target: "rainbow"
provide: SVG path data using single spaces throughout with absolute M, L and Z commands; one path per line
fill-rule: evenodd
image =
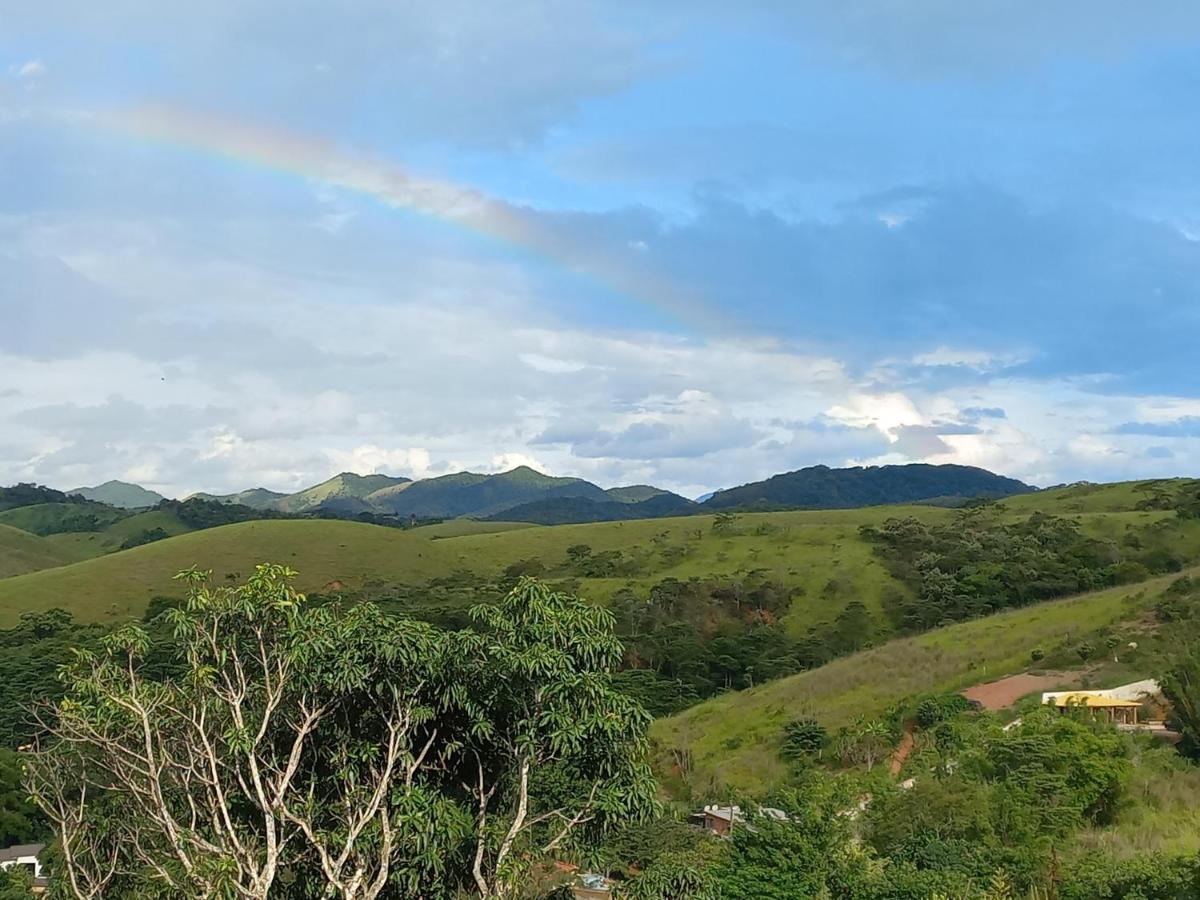
M 581 240 L 568 228 L 556 228 L 545 213 L 506 202 L 473 188 L 411 174 L 394 163 L 348 154 L 329 141 L 169 105 L 145 105 L 127 109 L 94 111 L 85 117 L 100 128 L 138 139 L 174 146 L 297 176 L 306 180 L 372 197 L 381 203 L 459 226 L 504 244 L 548 259 L 569 271 L 595 279 L 629 298 L 645 303 L 682 323 L 723 328 L 730 325 L 699 299 L 647 270 L 637 258 L 643 252 L 636 247 L 612 248 Z

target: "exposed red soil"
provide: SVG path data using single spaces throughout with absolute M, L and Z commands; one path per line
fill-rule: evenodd
M 909 723 L 905 728 L 900 742 L 893 752 L 889 766 L 891 774 L 895 776 L 900 773 L 907 758 L 913 750 L 914 745 L 913 724 Z
M 1068 688 L 1078 686 L 1083 672 L 1049 672 L 1042 675 L 1023 673 L 995 681 L 974 686 L 962 692 L 967 699 L 979 701 L 985 709 L 994 710 L 1003 709 L 1011 706 L 1021 697 L 1037 691 L 1048 691 L 1060 687 Z

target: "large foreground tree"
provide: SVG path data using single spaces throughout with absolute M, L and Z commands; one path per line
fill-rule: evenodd
M 550 854 L 568 852 L 574 832 L 603 827 L 608 816 L 638 816 L 653 806 L 653 784 L 643 760 L 648 716 L 612 688 L 611 672 L 621 654 L 606 613 L 526 579 L 498 608 L 477 610 L 479 630 L 446 633 L 423 623 L 386 616 L 372 605 L 312 607 L 291 586 L 293 571 L 265 564 L 244 585 L 213 587 L 199 570 L 180 574 L 191 590 L 185 606 L 167 613 L 172 634 L 167 651 L 181 664 L 178 678 L 144 665 L 151 639 L 142 627 L 130 625 L 110 634 L 98 652 L 81 652 L 64 673 L 67 697 L 43 714 L 44 727 L 28 765 L 30 792 L 55 825 L 63 856 L 62 881 L 77 898 L 137 896 L 386 898 L 450 896 L 463 888 L 487 897 L 516 897 L 519 883 Z

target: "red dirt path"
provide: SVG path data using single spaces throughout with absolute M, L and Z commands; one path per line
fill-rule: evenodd
M 893 752 L 890 762 L 890 771 L 893 776 L 898 775 L 902 770 L 904 763 L 914 747 L 913 725 L 911 723 L 905 727 L 900 743 Z
M 962 692 L 966 698 L 979 701 L 985 709 L 994 710 L 1006 708 L 1012 705 L 1023 696 L 1038 691 L 1048 691 L 1059 687 L 1068 688 L 1079 685 L 1082 672 L 1050 672 L 1043 675 L 1035 675 L 1023 673 L 995 681 L 974 686 Z

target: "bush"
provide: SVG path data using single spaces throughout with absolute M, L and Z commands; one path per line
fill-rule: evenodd
M 1032 662 L 1038 662 L 1044 659 L 1045 653 L 1043 649 L 1039 648 L 1034 648 L 1030 653 L 1030 658 Z
M 811 718 L 800 718 L 788 723 L 784 729 L 784 738 L 781 751 L 784 756 L 791 759 L 798 759 L 819 754 L 828 743 L 828 733 L 820 723 Z
M 928 729 L 969 709 L 971 705 L 967 699 L 959 694 L 943 694 L 924 698 L 917 706 L 916 719 L 919 726 L 924 729 Z

